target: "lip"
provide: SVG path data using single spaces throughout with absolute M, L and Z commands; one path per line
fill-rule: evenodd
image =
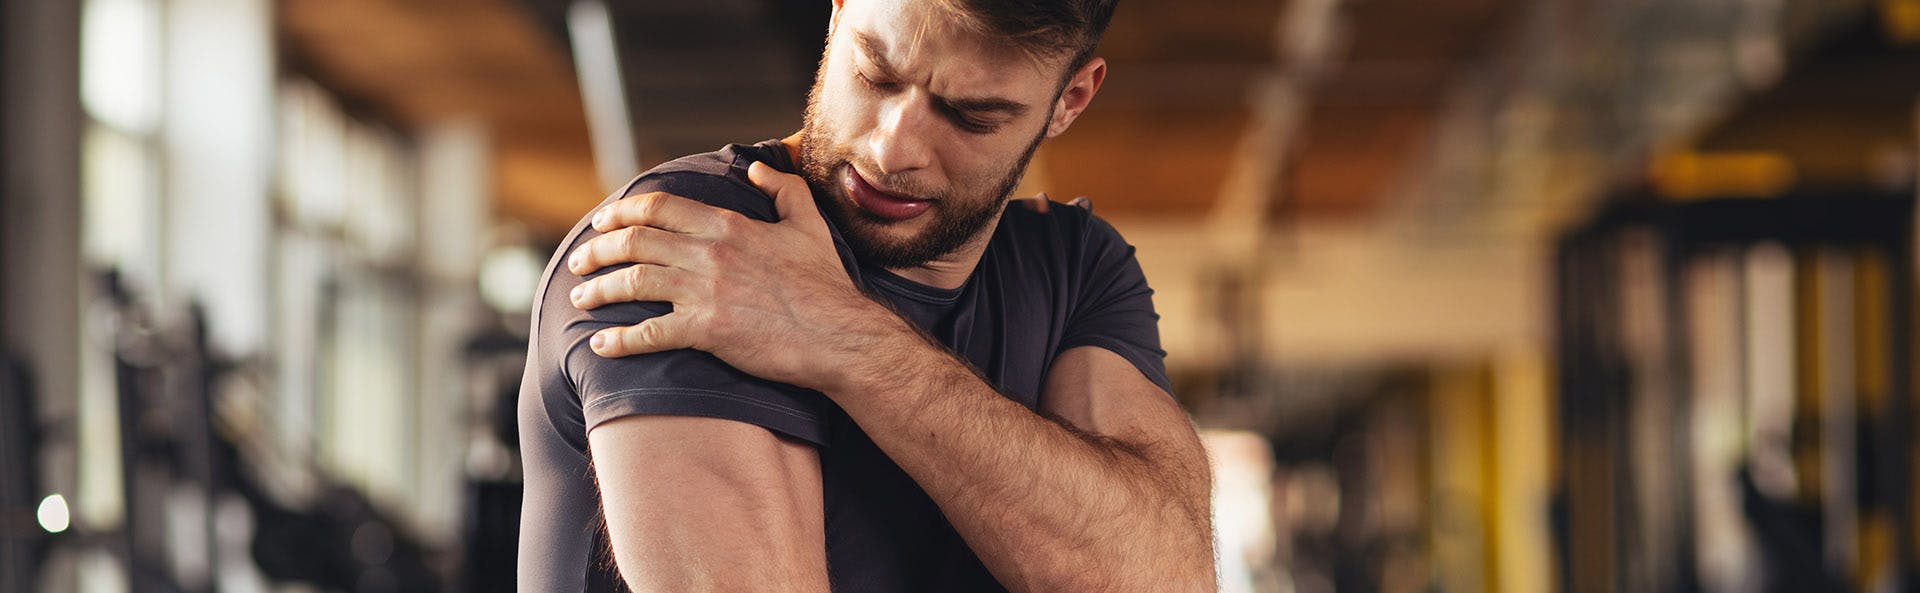
M 909 197 L 887 192 L 876 187 L 869 182 L 852 166 L 848 166 L 844 181 L 845 188 L 857 206 L 867 212 L 884 219 L 897 222 L 907 220 L 918 216 L 930 209 L 932 201 Z

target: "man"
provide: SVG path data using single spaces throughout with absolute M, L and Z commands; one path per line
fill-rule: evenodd
M 624 583 L 638 591 L 1193 591 L 1214 589 L 1208 470 L 1196 433 L 1169 393 L 1150 294 L 1131 249 L 1112 228 L 1081 207 L 1007 208 L 1008 198 L 1041 140 L 1064 132 L 1092 100 L 1106 74 L 1105 62 L 1090 55 L 1111 15 L 1114 0 L 837 0 L 801 134 L 676 160 L 645 173 L 594 211 L 553 258 L 539 301 L 519 411 L 526 486 L 519 570 L 521 591 L 581 591 Z

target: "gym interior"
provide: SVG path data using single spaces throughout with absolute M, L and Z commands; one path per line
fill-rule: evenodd
M 1016 195 L 1083 196 L 1132 243 L 1154 291 L 1174 394 L 1200 430 L 1214 467 L 1214 512 L 1221 591 L 1275 593 L 1920 592 L 1920 406 L 1915 406 L 1916 214 L 1920 152 L 1920 0 L 1125 0 L 1100 46 L 1111 74 L 1084 118 L 1039 149 Z M 0 593 L 512 592 L 521 481 L 514 416 L 533 294 L 549 255 L 585 212 L 636 172 L 675 157 L 798 130 L 831 3 L 782 0 L 8 0 L 0 5 Z

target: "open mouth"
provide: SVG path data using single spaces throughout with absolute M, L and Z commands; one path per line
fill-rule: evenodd
M 890 221 L 902 221 L 916 217 L 928 210 L 932 206 L 932 201 L 888 192 L 875 187 L 869 182 L 852 166 L 847 166 L 844 183 L 849 194 L 857 206 L 868 213 Z

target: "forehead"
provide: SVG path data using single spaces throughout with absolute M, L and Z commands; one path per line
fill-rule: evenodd
M 857 53 L 877 52 L 880 59 L 907 75 L 928 78 L 933 85 L 953 86 L 967 93 L 997 91 L 1012 93 L 1036 84 L 1043 84 L 1050 93 L 1060 65 L 1051 60 L 1037 60 L 1004 40 L 970 30 L 958 24 L 954 16 L 928 2 L 917 0 L 847 0 L 842 8 L 837 47 Z

